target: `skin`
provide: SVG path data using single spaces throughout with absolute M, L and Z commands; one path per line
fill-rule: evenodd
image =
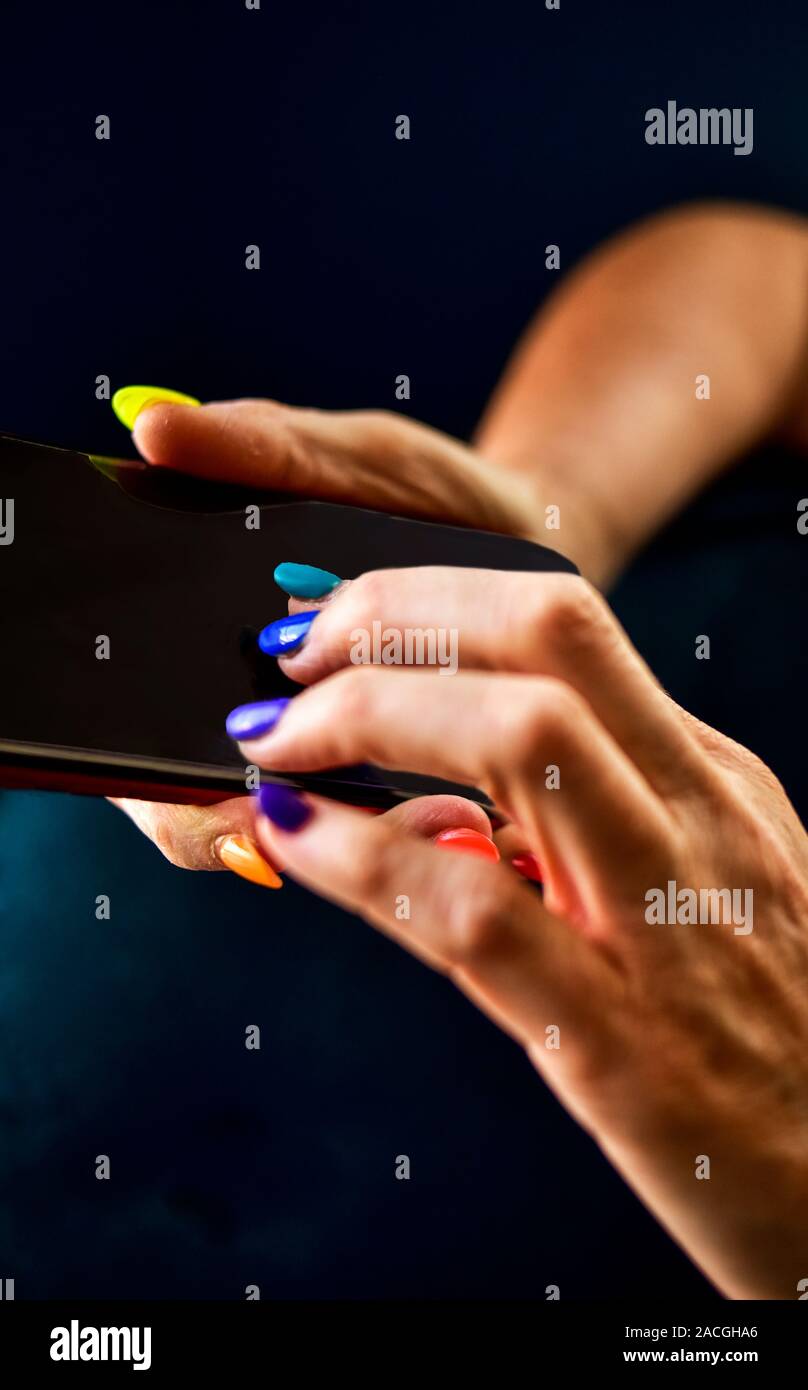
M 587 579 L 452 571 L 376 573 L 337 590 L 319 613 L 303 651 L 283 664 L 306 689 L 269 737 L 243 746 L 246 761 L 300 771 L 367 759 L 482 786 L 512 818 L 502 840 L 535 851 L 547 880 L 543 899 L 506 866 L 434 851 L 427 841 L 449 824 L 483 829 L 482 812 L 461 799 L 427 799 L 375 818 L 311 798 L 314 816 L 295 836 L 274 829 L 244 800 L 204 809 L 120 803 L 172 861 L 187 867 L 217 868 L 216 844 L 230 830 L 256 835 L 266 855 L 305 884 L 354 910 L 451 978 L 526 1049 L 540 1072 L 659 1219 L 724 1292 L 733 1297 L 794 1298 L 808 1271 L 808 1073 L 806 837 L 778 782 L 755 756 L 692 718 L 662 693 L 599 595 L 643 543 L 711 478 L 767 436 L 808 443 L 808 233 L 800 218 L 726 205 L 689 208 L 642 223 L 601 249 L 564 282 L 518 346 L 470 447 L 399 416 L 376 411 L 331 413 L 260 401 L 150 407 L 135 422 L 134 441 L 151 464 L 517 534 L 550 544 L 573 557 Z M 449 681 L 434 672 L 347 667 L 346 630 L 380 619 L 386 626 L 455 626 L 460 632 L 461 671 Z M 739 936 L 726 924 L 654 926 L 645 919 L 646 893 L 671 881 L 686 887 L 753 890 L 754 930 Z M 711 378 L 710 401 L 696 399 L 695 378 Z M 560 507 L 561 530 L 544 527 L 549 505 Z M 562 770 L 557 792 L 544 784 L 550 763 Z M 408 921 L 394 914 L 401 893 L 413 904 Z M 560 1048 L 547 1048 L 547 1027 L 560 1028 Z M 711 1161 L 709 1182 L 694 1175 L 704 1155 Z
M 245 760 L 271 770 L 308 771 L 368 759 L 481 786 L 508 814 L 544 867 L 544 900 L 505 865 L 440 854 L 386 817 L 373 819 L 321 799 L 307 798 L 314 815 L 292 835 L 257 817 L 258 842 L 300 882 L 355 912 L 453 980 L 464 993 L 524 1047 L 539 1072 L 667 1229 L 725 1294 L 737 1298 L 797 1298 L 808 1261 L 808 839 L 776 778 L 756 756 L 687 714 L 664 694 L 597 592 L 583 578 L 417 568 L 365 574 L 322 608 L 301 655 L 283 660 L 288 673 L 308 684 L 269 735 L 241 745 Z M 349 630 L 358 626 L 418 627 L 428 609 L 433 624 L 458 628 L 461 669 L 448 680 L 432 669 L 351 665 Z M 664 925 L 646 919 L 646 893 L 673 880 L 681 887 L 752 890 L 753 911 L 737 933 L 731 920 Z M 560 787 L 547 788 L 546 770 L 560 770 Z M 709 1181 L 696 1178 L 705 1157 L 711 1164 Z M 552 1027 L 560 1029 L 559 1047 L 547 1047 Z

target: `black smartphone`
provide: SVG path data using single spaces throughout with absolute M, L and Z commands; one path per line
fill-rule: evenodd
M 548 548 L 508 537 L 201 480 L 134 461 L 111 460 L 0 435 L 0 785 L 183 802 L 209 803 L 245 792 L 244 762 L 223 728 L 227 712 L 240 703 L 292 693 L 297 689 L 257 644 L 260 629 L 287 612 L 286 597 L 273 584 L 273 569 L 282 561 L 312 562 L 347 579 L 370 569 L 435 564 L 510 570 L 576 572 L 572 563 Z M 430 778 L 363 765 L 315 775 L 261 776 L 372 808 L 385 808 L 411 796 L 451 790 L 487 803 L 482 793 Z

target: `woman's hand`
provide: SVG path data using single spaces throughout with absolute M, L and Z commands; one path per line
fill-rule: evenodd
M 125 395 L 122 413 L 133 425 L 133 439 L 150 464 L 267 489 L 282 488 L 294 493 L 521 535 L 579 554 L 586 548 L 583 524 L 576 526 L 577 507 L 562 505 L 562 531 L 544 531 L 544 505 L 561 506 L 561 491 L 488 464 L 477 451 L 426 426 L 384 411 L 330 412 L 289 407 L 265 400 L 244 400 L 202 405 L 161 403 L 150 387 L 141 396 Z M 251 840 L 252 811 L 246 797 L 203 808 L 115 798 L 115 802 L 176 866 L 193 869 L 232 869 L 268 886 L 280 886 L 280 879 L 264 865 Z M 441 827 L 475 827 L 479 821 L 473 808 L 456 798 L 443 805 L 463 814 Z
M 659 688 L 600 597 L 577 577 L 421 569 L 372 573 L 343 589 L 317 613 L 301 651 L 283 659 L 287 673 L 312 686 L 290 702 L 270 734 L 241 746 L 246 760 L 272 770 L 310 771 L 369 759 L 388 767 L 438 775 L 484 788 L 517 827 L 543 867 L 544 900 L 506 865 L 443 854 L 391 823 L 269 784 L 262 789 L 256 833 L 265 851 L 303 883 L 355 911 L 448 976 L 527 1050 L 540 1072 L 662 1222 L 724 1292 L 734 1297 L 795 1298 L 808 1270 L 808 851 L 805 834 L 777 780 L 754 755 L 687 715 Z M 406 670 L 350 664 L 360 634 L 376 622 L 390 633 L 437 627 L 456 632 L 460 669 L 450 678 L 436 667 Z

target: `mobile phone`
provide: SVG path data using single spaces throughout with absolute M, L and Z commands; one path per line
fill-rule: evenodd
M 282 561 L 312 562 L 347 579 L 370 569 L 439 564 L 504 570 L 576 572 L 571 562 L 548 548 L 504 536 L 207 481 L 129 460 L 112 460 L 0 434 L 0 785 L 192 803 L 210 803 L 245 792 L 245 768 L 237 748 L 225 733 L 224 717 L 237 704 L 291 694 L 297 689 L 258 645 L 258 634 L 269 621 L 286 613 L 286 596 L 273 586 L 273 569 Z M 312 775 L 260 775 L 356 804 L 383 809 L 415 795 L 455 790 L 487 805 L 483 793 L 432 778 L 364 765 Z

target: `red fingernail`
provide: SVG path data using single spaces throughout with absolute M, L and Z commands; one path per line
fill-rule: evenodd
M 434 838 L 433 843 L 438 847 L 470 854 L 496 862 L 500 859 L 499 850 L 492 840 L 481 833 L 469 828 L 459 827 L 442 831 Z
M 523 876 L 533 881 L 542 882 L 542 873 L 540 865 L 534 854 L 527 851 L 514 856 L 511 861 L 513 868 Z

